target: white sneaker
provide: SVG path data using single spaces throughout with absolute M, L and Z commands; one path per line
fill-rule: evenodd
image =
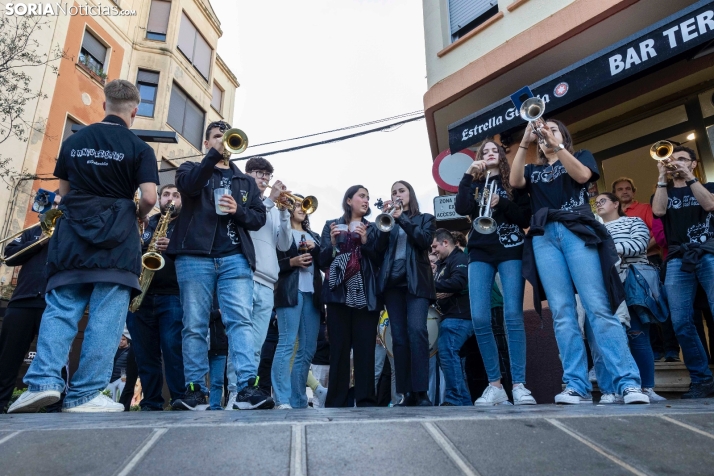
M 484 391 L 481 397 L 480 397 L 474 402 L 474 406 L 490 406 L 497 405 L 503 402 L 508 401 L 508 396 L 503 388 L 499 388 L 489 384 Z
M 51 390 L 36 392 L 31 392 L 28 390 L 21 394 L 17 400 L 9 407 L 7 413 L 33 413 L 37 412 L 42 408 L 55 403 L 60 400 L 60 392 L 58 391 Z
M 556 404 L 578 404 L 583 403 L 592 402 L 592 396 L 589 394 L 585 396 L 580 394 L 572 388 L 567 388 L 560 393 L 561 394 L 556 395 L 554 400 Z
M 513 405 L 536 405 L 536 400 L 532 396 L 530 391 L 522 384 L 515 384 L 512 389 L 513 401 Z
M 235 402 L 237 393 L 235 392 L 230 392 L 228 398 L 226 405 L 224 409 L 227 410 L 234 410 L 233 405 Z
M 605 393 L 607 394 L 602 394 L 602 395 L 599 401 L 599 404 L 623 404 L 624 400 L 622 396 L 614 393 Z
M 648 396 L 650 400 L 650 402 L 659 402 L 668 400 L 666 398 L 659 395 L 652 389 L 654 388 L 643 388 L 642 390 L 644 394 Z
M 316 408 L 324 408 L 327 394 L 328 390 L 327 388 L 321 385 L 318 385 L 313 395 L 317 398 L 319 405 L 315 406 L 315 402 L 313 399 L 313 406 Z
M 113 401 L 112 399 L 103 394 L 99 394 L 93 399 L 78 406 L 67 408 L 63 408 L 62 412 L 77 413 L 111 412 L 124 412 L 124 405 Z
M 631 387 L 627 387 L 623 392 L 623 398 L 625 404 L 649 404 L 650 400 L 648 396 L 639 388 Z
M 588 373 L 588 378 L 591 383 L 593 383 L 597 382 L 597 379 L 594 367 L 590 369 Z
M 294 408 L 289 404 L 280 404 L 273 409 L 278 410 L 288 410 Z

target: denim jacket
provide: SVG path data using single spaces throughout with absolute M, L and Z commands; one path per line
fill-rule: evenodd
M 630 312 L 636 313 L 642 323 L 663 322 L 669 317 L 669 311 L 664 292 L 659 279 L 659 274 L 654 267 L 647 265 L 638 265 L 634 264 L 629 266 L 627 276 L 624 283 L 626 296 L 626 301 Z

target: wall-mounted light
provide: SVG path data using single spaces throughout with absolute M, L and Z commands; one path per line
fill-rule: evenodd
M 689 141 L 690 141 L 694 140 L 696 136 L 695 137 L 695 133 L 689 133 L 691 134 L 687 135 L 686 139 Z

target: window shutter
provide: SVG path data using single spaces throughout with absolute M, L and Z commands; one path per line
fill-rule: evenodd
M 159 80 L 159 73 L 154 72 L 140 69 L 137 75 L 137 82 L 141 82 L 151 84 L 158 84 Z
M 179 133 L 183 134 L 183 125 L 187 99 L 183 92 L 174 85 L 171 92 L 167 123 Z
M 71 131 L 72 126 L 80 124 L 80 123 L 72 119 L 71 117 L 67 116 L 65 125 L 62 137 L 62 142 L 67 139 L 67 138 L 73 134 L 72 129 Z
M 211 105 L 214 109 L 220 113 L 223 100 L 223 92 L 215 82 L 213 85 L 213 94 L 212 98 Z
M 198 106 L 189 99 L 186 103 L 186 113 L 184 123 L 184 129 L 183 136 L 200 151 L 203 137 L 204 119 L 204 112 L 198 108 Z
M 452 35 L 478 17 L 497 4 L 497 0 L 449 0 L 449 5 L 450 27 Z
M 152 0 L 150 10 L 147 26 L 147 31 L 154 33 L 165 34 L 167 33 L 168 24 L 171 6 L 171 2 L 163 0 Z
M 178 48 L 186 55 L 189 60 L 193 61 L 193 54 L 196 35 L 196 29 L 184 12 L 182 15 L 179 34 L 178 44 Z
M 104 63 L 106 55 L 106 47 L 102 44 L 93 36 L 89 32 L 85 30 L 84 37 L 82 45 L 83 48 L 88 51 L 91 55 L 102 63 Z
M 196 34 L 196 41 L 193 62 L 195 66 L 204 78 L 208 80 L 210 71 L 210 67 L 212 60 L 212 50 L 204 38 L 200 34 Z

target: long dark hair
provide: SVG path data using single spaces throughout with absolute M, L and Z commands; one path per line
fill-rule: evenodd
M 603 196 L 610 200 L 611 201 L 617 204 L 617 211 L 619 216 L 622 217 L 626 216 L 622 208 L 622 204 L 620 200 L 615 194 L 608 192 L 604 192 L 597 195 L 599 196 Z
M 309 215 L 305 214 L 305 218 L 301 223 L 302 227 L 311 234 L 313 233 L 311 229 L 310 228 Z M 304 196 L 300 194 L 296 193 L 292 194 L 302 199 L 306 198 Z M 293 216 L 294 209 L 289 209 L 289 213 L 292 218 Z
M 565 149 L 569 151 L 572 154 L 574 154 L 573 143 L 572 137 L 564 123 L 556 119 L 548 119 L 543 121 L 546 123 L 551 122 L 556 124 L 563 138 L 563 142 L 562 143 Z M 547 158 L 542 150 L 539 145 L 537 148 L 538 160 L 538 165 L 543 165 L 547 164 Z
M 354 194 L 358 192 L 359 189 L 365 189 L 368 193 L 368 189 L 362 185 L 353 185 L 347 189 L 344 195 L 342 203 L 342 207 L 344 212 L 343 217 L 346 222 L 350 221 L 352 214 L 352 210 L 350 206 L 347 201 L 353 198 Z M 371 215 L 371 207 L 368 207 L 365 217 Z
M 491 137 L 485 140 L 478 148 L 476 160 L 483 160 L 484 150 L 487 144 L 492 143 L 497 146 L 498 154 L 498 159 L 499 161 L 498 166 L 502 188 L 507 192 L 509 199 L 513 199 L 512 188 L 509 181 L 510 173 L 510 167 L 505 150 L 502 145 L 499 144 Z M 476 173 L 476 180 L 484 180 L 486 173 L 484 172 Z
M 392 185 L 392 189 L 398 183 L 403 184 L 408 190 L 410 196 L 409 199 L 409 203 L 407 207 L 407 214 L 410 218 L 420 213 L 419 205 L 413 187 L 407 182 L 403 180 L 398 180 Z

